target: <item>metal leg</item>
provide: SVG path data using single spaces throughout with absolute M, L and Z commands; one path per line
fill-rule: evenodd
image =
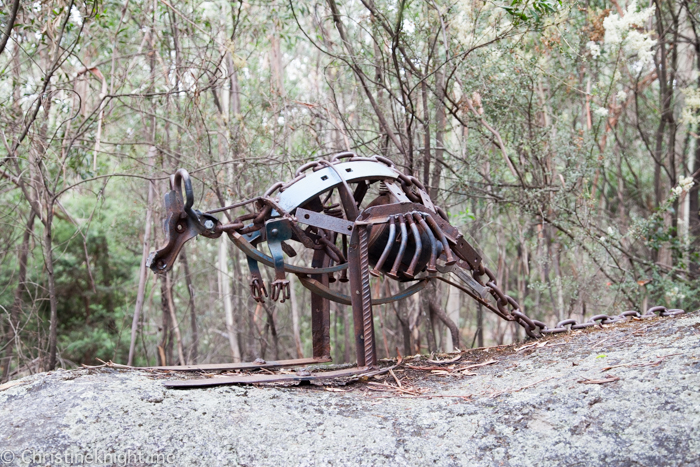
M 390 272 L 385 275 L 395 280 L 399 279 L 398 278 L 398 270 L 401 265 L 402 260 L 406 249 L 408 240 L 408 236 L 405 218 L 403 215 L 397 215 L 400 223 L 400 247 L 391 270 Z
M 312 332 L 313 354 L 313 358 L 330 358 L 331 353 L 330 344 L 330 300 L 313 293 L 311 295 L 312 317 Z M 312 268 L 318 268 L 327 267 L 330 262 L 330 260 L 323 250 L 315 250 L 312 262 Z M 326 286 L 328 286 L 329 280 L 328 274 L 315 274 L 310 277 L 316 280 Z
M 376 352 L 373 323 L 372 305 L 369 280 L 368 239 L 367 227 L 363 225 L 356 225 L 351 238 L 348 258 L 350 286 L 357 357 L 357 364 L 360 368 L 364 366 L 373 367 L 376 363 Z
M 415 269 L 419 258 L 422 253 L 422 243 L 420 234 L 416 221 L 415 223 L 412 214 L 406 214 L 406 218 L 407 220 L 413 235 L 415 246 L 415 250 L 414 255 L 409 266 L 408 270 L 405 271 L 405 275 L 412 278 L 414 275 Z

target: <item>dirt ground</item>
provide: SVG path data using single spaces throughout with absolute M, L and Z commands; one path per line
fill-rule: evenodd
M 375 376 L 298 385 L 226 386 L 184 390 L 165 389 L 162 381 L 221 376 L 196 374 L 183 375 L 105 367 L 38 374 L 0 387 L 0 465 L 68 465 L 91 459 L 93 465 L 454 465 L 483 466 L 576 465 L 649 466 L 656 465 L 700 465 L 700 312 L 675 317 L 638 320 L 558 335 L 517 345 L 473 350 L 461 353 L 406 358 L 390 372 Z M 398 362 L 382 362 L 387 367 Z

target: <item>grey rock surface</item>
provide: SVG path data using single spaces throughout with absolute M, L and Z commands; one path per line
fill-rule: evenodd
M 421 385 L 422 397 L 370 390 L 370 385 L 360 382 L 330 391 L 323 387 L 221 387 L 187 390 L 168 390 L 148 372 L 110 369 L 59 371 L 31 376 L 0 392 L 0 465 L 137 465 L 218 466 L 241 465 L 446 465 L 483 466 L 594 465 L 619 466 L 700 465 L 700 313 L 640 321 L 550 338 L 545 346 L 524 349 L 502 348 L 469 352 L 469 359 L 496 359 L 498 363 L 469 370 L 476 376 L 431 376 L 410 384 Z M 604 384 L 585 384 L 580 381 L 608 379 L 620 378 Z

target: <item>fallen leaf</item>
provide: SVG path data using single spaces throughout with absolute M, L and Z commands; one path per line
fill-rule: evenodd
M 325 390 L 329 392 L 348 392 L 348 390 L 344 390 L 339 388 L 330 387 L 326 387 Z
M 478 374 L 476 373 L 466 371 L 462 371 L 461 374 L 465 376 L 475 376 Z
M 445 370 L 432 370 L 431 372 L 432 374 L 445 376 L 450 375 L 450 372 Z

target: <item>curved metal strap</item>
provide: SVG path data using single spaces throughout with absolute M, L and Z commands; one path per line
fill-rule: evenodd
M 312 292 L 322 297 L 335 302 L 346 305 L 351 305 L 351 300 L 348 295 L 333 291 L 328 287 L 316 280 L 304 277 L 298 277 L 303 286 Z M 372 298 L 372 305 L 378 305 L 385 304 L 404 299 L 418 292 L 427 286 L 429 279 L 423 279 L 405 290 L 389 297 L 376 298 Z
M 231 241 L 249 257 L 269 267 L 274 267 L 274 262 L 272 258 L 256 249 L 241 235 L 235 232 L 227 232 Z M 325 268 L 311 268 L 292 265 L 284 262 L 284 271 L 298 274 L 323 274 L 342 271 L 348 267 L 347 263 Z
M 284 191 L 278 195 L 280 207 L 288 212 L 292 212 L 296 208 L 303 205 L 311 199 L 328 190 L 344 183 L 355 182 L 361 180 L 371 180 L 396 179 L 399 172 L 383 163 L 375 160 L 340 162 L 331 166 L 329 162 L 325 161 L 327 165 L 314 172 L 307 172 L 303 178 L 286 187 Z

